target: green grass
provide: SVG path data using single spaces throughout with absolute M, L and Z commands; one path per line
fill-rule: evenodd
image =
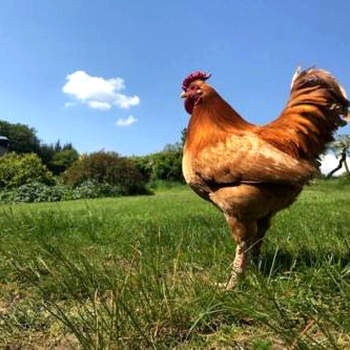
M 245 278 L 233 292 L 225 292 L 216 286 L 214 282 L 225 282 L 235 248 L 222 214 L 182 185 L 147 196 L 40 204 L 0 206 L 0 348 L 15 349 L 98 349 L 206 349 L 350 349 L 350 186 L 336 182 L 319 182 L 305 190 L 293 206 L 277 215 L 265 241 L 260 264 L 250 266 Z

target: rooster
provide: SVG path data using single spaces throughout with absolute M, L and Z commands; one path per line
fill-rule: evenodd
M 333 141 L 333 134 L 337 128 L 346 124 L 345 120 L 349 119 L 348 109 L 350 105 L 344 90 L 331 74 L 323 70 L 313 68 L 302 71 L 298 68 L 292 79 L 290 97 L 285 108 L 277 119 L 263 126 L 255 125 L 244 120 L 206 81 L 211 75 L 201 72 L 194 72 L 185 79 L 182 85 L 185 110 L 191 115 L 188 126 L 182 164 L 184 178 L 189 185 L 198 195 L 215 205 L 224 215 L 237 245 L 231 274 L 225 286 L 230 290 L 243 273 L 249 257 L 259 255 L 264 235 L 270 226 L 271 218 L 280 210 L 289 206 L 294 202 L 304 186 L 318 171 L 320 153 L 324 152 L 327 143 Z

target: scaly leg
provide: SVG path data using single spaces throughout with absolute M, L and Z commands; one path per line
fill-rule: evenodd
M 237 244 L 235 256 L 232 266 L 232 271 L 226 286 L 226 290 L 231 290 L 236 284 L 240 276 L 243 275 L 245 268 L 247 258 L 246 253 L 246 246 L 245 242 L 240 242 L 242 243 Z
M 257 224 L 254 222 L 242 222 L 235 218 L 230 216 L 226 216 L 227 221 L 231 230 L 233 236 L 237 243 L 236 252 L 234 260 L 232 266 L 232 271 L 230 277 L 226 286 L 226 290 L 229 290 L 233 288 L 237 282 L 238 278 L 243 275 L 248 261 L 250 252 L 249 251 L 249 242 L 256 236 L 257 232 Z

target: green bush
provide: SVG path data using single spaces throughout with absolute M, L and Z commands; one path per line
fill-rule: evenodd
M 41 159 L 36 154 L 32 153 L 23 154 L 19 155 L 15 153 L 10 153 L 0 158 L 0 189 L 8 189 L 17 188 L 25 184 L 33 182 L 40 182 L 49 185 L 54 183 L 53 175 L 42 163 Z
M 1 204 L 5 204 L 14 203 L 14 198 L 15 194 L 14 191 L 10 190 L 1 190 L 0 193 L 0 202 Z
M 52 188 L 42 183 L 36 182 L 23 185 L 13 191 L 14 195 L 13 202 L 47 202 L 56 201 L 62 199 L 55 196 L 52 199 L 51 194 Z
M 90 198 L 111 197 L 116 197 L 129 194 L 124 192 L 124 188 L 117 185 L 111 185 L 106 183 L 100 184 L 92 180 L 88 180 L 75 187 L 72 191 L 73 195 L 73 199 L 86 199 Z
M 65 183 L 76 187 L 88 181 L 92 181 L 92 183 L 96 183 L 103 187 L 106 192 L 117 192 L 124 195 L 137 194 L 146 194 L 147 190 L 145 184 L 144 178 L 132 160 L 120 156 L 116 153 L 110 152 L 98 152 L 88 155 L 84 155 L 79 159 L 64 173 L 63 177 Z M 88 184 L 86 190 L 88 194 L 89 191 L 89 187 L 94 185 Z
M 0 191 L 0 203 L 14 203 L 45 202 L 53 202 L 67 200 L 85 199 L 105 197 L 116 197 L 126 195 L 125 189 L 117 185 L 100 184 L 92 180 L 88 180 L 73 188 L 72 186 L 59 184 L 54 186 L 49 186 L 42 183 L 36 182 L 25 184 L 17 188 L 9 190 L 4 190 Z
M 52 202 L 59 201 L 64 199 L 68 199 L 67 192 L 72 191 L 68 188 L 63 188 L 63 185 L 52 186 L 48 186 L 42 183 L 36 182 L 25 184 L 15 189 L 9 190 L 2 190 L 0 193 L 0 203 L 17 203 L 24 202 L 22 203 L 37 202 Z
M 64 149 L 66 150 L 59 151 L 53 155 L 52 159 L 49 164 L 50 169 L 51 169 L 54 174 L 59 174 L 63 172 L 71 166 L 79 157 L 79 155 L 77 151 L 73 149 Z
M 38 154 L 39 156 L 50 171 L 52 171 L 54 175 L 59 175 L 71 166 L 79 157 L 78 152 L 73 147 L 70 143 L 63 145 L 60 144 L 60 141 L 58 141 L 54 144 L 49 144 L 41 143 L 39 149 Z
M 148 155 L 144 156 L 135 156 L 130 158 L 134 163 L 137 168 L 141 174 L 145 182 L 149 182 L 151 178 L 152 174 L 152 171 L 153 163 L 151 159 L 151 155 Z
M 139 157 L 134 158 L 135 163 L 139 170 L 147 180 L 153 181 L 160 180 L 182 182 L 184 182 L 182 171 L 182 150 L 173 150 L 165 151 L 145 156 Z
M 152 171 L 152 175 L 151 179 L 154 180 L 154 179 L 174 181 L 183 181 L 182 168 L 182 153 L 177 151 L 178 152 L 167 151 L 169 152 L 163 152 L 153 155 L 153 161 L 154 163 Z
M 96 198 L 100 197 L 100 190 L 97 183 L 91 180 L 87 180 L 74 188 L 73 193 L 73 199 L 81 199 Z

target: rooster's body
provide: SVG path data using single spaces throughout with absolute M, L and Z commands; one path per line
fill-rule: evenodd
M 248 123 L 224 101 L 214 89 L 204 82 L 209 76 L 199 72 L 194 73 L 184 80 L 183 86 L 186 110 L 192 115 L 188 126 L 183 158 L 183 173 L 186 181 L 197 194 L 211 202 L 223 212 L 237 244 L 235 259 L 233 265 L 233 271 L 227 287 L 231 289 L 237 276 L 244 271 L 247 252 L 258 256 L 263 237 L 270 225 L 270 219 L 277 212 L 293 203 L 305 184 L 317 173 L 318 157 L 324 150 L 327 143 L 333 140 L 332 132 L 345 123 L 342 117 L 347 117 L 349 102 L 343 89 L 330 74 L 321 70 L 312 69 L 296 73 L 293 78 L 290 100 L 279 118 L 263 127 Z

